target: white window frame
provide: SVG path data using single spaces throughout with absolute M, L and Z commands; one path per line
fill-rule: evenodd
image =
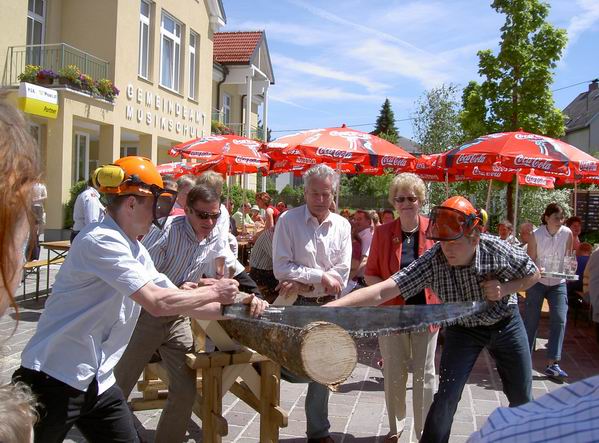
M 231 110 L 232 98 L 229 94 L 225 93 L 223 93 L 223 122 L 225 125 L 229 125 L 231 120 Z
M 33 10 L 29 10 L 29 4 L 27 10 L 27 21 L 32 20 L 33 22 L 37 22 L 41 24 L 41 41 L 38 43 L 34 43 L 33 40 L 34 31 L 35 27 L 33 25 L 31 28 L 31 35 L 26 35 L 26 44 L 45 44 L 45 21 L 47 4 L 47 0 L 33 0 Z M 29 49 L 27 53 L 27 64 L 37 64 L 41 65 L 43 64 L 41 47 L 36 50 Z M 42 2 L 42 15 L 35 13 L 35 6 L 36 2 Z M 39 60 L 34 60 L 36 52 L 39 54 Z
M 79 181 L 80 175 L 82 175 L 84 180 L 89 180 L 89 162 L 90 134 L 85 132 L 81 132 L 77 131 L 75 134 L 75 181 Z M 85 141 L 83 164 L 83 174 L 80 174 L 80 167 L 81 160 L 80 156 L 81 154 L 80 150 L 81 144 L 80 142 L 83 137 Z
M 121 158 L 127 156 L 138 156 L 139 148 L 137 145 L 121 145 L 120 150 L 120 156 Z
M 150 50 L 151 18 L 151 3 L 145 0 L 141 0 L 140 5 L 139 30 L 138 43 L 139 47 L 138 66 L 138 76 L 147 80 L 150 76 Z M 145 3 L 148 9 L 148 16 L 145 16 L 142 12 L 142 8 Z M 144 27 L 147 31 L 146 41 L 144 41 L 143 33 Z M 146 62 L 145 67 L 143 62 L 144 52 L 144 48 L 146 52 Z
M 163 11 L 161 16 L 160 35 L 160 85 L 178 93 L 180 88 L 180 76 L 181 54 L 181 36 L 182 24 L 172 16 L 164 11 Z M 173 45 L 173 63 L 169 70 L 173 81 L 173 85 L 165 84 L 165 80 L 163 77 L 163 64 L 164 62 L 163 51 L 165 40 L 170 40 Z M 165 17 L 174 22 L 174 33 L 171 32 L 164 27 Z
M 197 94 L 198 74 L 198 59 L 197 55 L 199 54 L 198 47 L 199 39 L 199 35 L 191 30 L 189 40 L 189 88 L 188 97 L 194 100 L 197 100 Z

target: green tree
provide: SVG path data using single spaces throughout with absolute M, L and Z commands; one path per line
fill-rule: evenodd
M 398 131 L 395 125 L 395 117 L 388 97 L 383 104 L 380 111 L 375 124 L 375 128 L 372 132 L 372 134 L 379 136 L 392 143 L 396 144 L 398 140 Z
M 515 131 L 521 128 L 529 132 L 557 137 L 564 133 L 564 116 L 554 104 L 552 93 L 549 88 L 553 81 L 553 71 L 565 47 L 567 41 L 566 30 L 557 29 L 546 21 L 549 11 L 549 5 L 539 0 L 494 0 L 491 5 L 497 12 L 505 15 L 505 22 L 501 29 L 501 41 L 498 55 L 494 55 L 491 50 L 479 50 L 479 73 L 484 79 L 481 85 L 472 81 L 464 90 L 462 99 L 463 111 L 460 118 L 464 132 L 469 140 L 484 134 L 501 131 Z M 513 221 L 513 186 L 509 185 L 507 191 L 508 218 Z

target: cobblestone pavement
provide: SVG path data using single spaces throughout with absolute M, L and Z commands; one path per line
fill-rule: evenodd
M 375 339 L 359 341 L 360 362 L 352 375 L 340 388 L 338 392 L 331 393 L 329 408 L 332 435 L 336 442 L 382 442 L 388 430 L 385 408 L 382 373 L 375 364 L 378 357 Z M 454 419 L 450 442 L 461 442 L 483 424 L 489 414 L 498 406 L 507 404 L 494 363 L 487 352 L 480 355 L 466 387 Z M 3 348 L 0 352 L 0 383 L 6 383 L 20 362 L 20 353 L 35 330 L 37 321 L 43 310 L 45 296 L 36 302 L 30 298 L 20 302 L 19 323 L 13 335 L 6 339 L 13 331 L 15 326 L 15 312 L 10 310 L 0 321 L 0 344 Z M 570 315 L 564 347 L 562 366 L 570 375 L 568 382 L 573 382 L 599 373 L 599 346 L 595 340 L 595 333 L 582 313 L 575 327 Z M 231 394 L 227 394 L 223 401 L 223 414 L 229 425 L 229 433 L 222 441 L 243 443 L 259 441 L 259 416 L 251 408 Z M 280 442 L 305 442 L 305 422 L 304 403 L 307 385 L 281 382 L 281 405 L 289 414 L 289 426 L 280 430 Z M 538 397 L 561 386 L 542 375 L 545 359 L 544 350 L 548 333 L 548 317 L 544 315 L 541 322 L 537 350 L 533 356 L 533 396 Z M 148 441 L 152 441 L 161 410 L 150 410 L 135 413 L 141 432 Z M 194 416 L 188 427 L 187 442 L 201 441 L 201 421 Z M 415 441 L 411 421 L 408 417 L 408 427 L 401 437 L 400 442 Z M 65 441 L 72 442 L 85 442 L 77 430 L 73 429 Z M 411 416 L 411 388 L 408 392 L 408 415 Z M 33 290 L 35 286 L 34 282 L 27 285 Z M 132 397 L 141 395 L 135 391 Z M 52 268 L 51 279 L 56 271 Z M 440 348 L 437 353 L 437 361 L 440 355 Z M 45 288 L 45 280 L 41 286 Z

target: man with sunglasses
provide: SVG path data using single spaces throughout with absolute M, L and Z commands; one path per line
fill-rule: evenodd
M 384 281 L 352 293 L 325 306 L 367 306 L 378 305 L 397 296 L 407 299 L 416 295 L 426 288 L 430 288 L 445 302 L 489 300 L 489 308 L 483 313 L 459 320 L 455 325 L 447 327 L 439 374 L 439 387 L 426 419 L 421 442 L 448 442 L 454 414 L 466 382 L 480 352 L 486 347 L 494 359 L 511 407 L 531 401 L 532 368 L 526 333 L 518 310 L 516 293 L 533 285 L 540 277 L 538 269 L 525 252 L 493 236 L 481 233 L 486 216 L 482 211 L 477 211 L 467 199 L 456 195 L 432 210 L 426 237 L 439 242 L 409 265 Z
M 157 272 L 147 250 L 137 239 L 147 233 L 152 223 L 161 227 L 174 204 L 176 193 L 163 189 L 162 179 L 150 160 L 139 157 L 125 157 L 99 169 L 96 179 L 108 201 L 106 218 L 101 222 L 88 225 L 79 234 L 58 274 L 34 334 L 22 353 L 21 367 L 13 374 L 13 380 L 23 382 L 30 386 L 40 405 L 40 419 L 35 427 L 35 442 L 62 442 L 70 428 L 75 424 L 88 441 L 138 441 L 131 414 L 121 391 L 115 383 L 113 369 L 125 349 L 137 322 L 141 307 L 155 316 L 182 314 L 204 319 L 221 319 L 221 304 L 233 303 L 238 293 L 237 282 L 225 278 L 212 285 L 185 290 L 179 289 L 165 276 Z M 252 299 L 244 300 L 252 304 L 252 312 L 257 315 L 264 307 Z
M 196 395 L 196 373 L 186 365 L 186 354 L 193 351 L 193 338 L 189 319 L 180 315 L 157 317 L 143 309 L 128 346 L 115 369 L 117 383 L 127 398 L 133 389 L 144 367 L 157 352 L 167 372 L 169 381 L 167 405 L 163 408 L 156 431 L 155 442 L 180 442 L 184 440 Z M 220 197 L 215 188 L 197 184 L 189 190 L 185 204 L 185 217 L 170 217 L 162 230 L 152 229 L 141 242 L 147 249 L 158 271 L 166 275 L 174 284 L 195 287 L 207 284 L 213 284 L 223 277 L 224 268 L 219 269 L 213 264 L 219 260 L 224 264 L 231 254 L 228 243 L 224 240 L 216 226 L 220 215 Z M 240 288 L 247 290 L 243 285 L 244 280 L 240 278 Z M 206 275 L 217 278 L 202 278 Z

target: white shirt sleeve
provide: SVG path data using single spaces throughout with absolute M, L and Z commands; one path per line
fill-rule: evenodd
M 83 197 L 83 210 L 85 226 L 91 223 L 99 222 L 103 219 L 104 211 L 104 207 L 101 203 L 99 197 L 96 193 L 89 193 Z
M 335 278 L 345 287 L 348 283 L 351 265 L 352 252 L 351 229 L 348 222 L 348 228 L 344 230 L 342 239 L 340 243 L 341 247 L 338 252 L 338 256 L 332 269 L 326 271 Z
M 322 270 L 296 264 L 294 259 L 292 235 L 287 217 L 281 217 L 275 227 L 273 242 L 273 271 L 275 276 L 279 281 L 286 280 L 292 280 L 307 284 L 317 284 L 321 282 L 323 273 Z M 350 251 L 350 260 L 351 258 L 351 249 Z

